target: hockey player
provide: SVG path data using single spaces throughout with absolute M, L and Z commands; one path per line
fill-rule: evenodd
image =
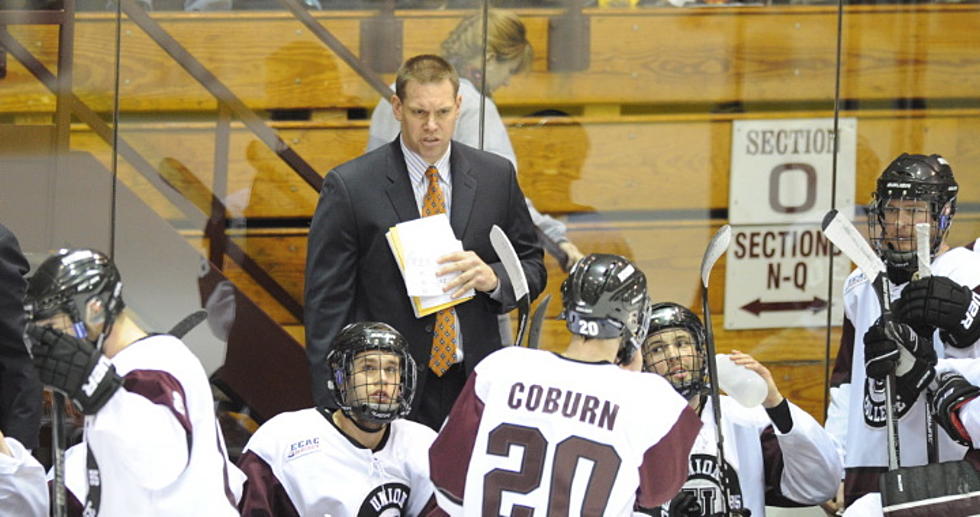
M 248 442 L 239 463 L 248 478 L 240 505 L 243 516 L 269 516 L 328 515 L 334 517 L 420 515 L 435 505 L 426 454 L 436 434 L 429 427 L 401 418 L 409 412 L 415 391 L 417 370 L 405 340 L 395 329 L 384 323 L 362 322 L 347 325 L 337 336 L 328 355 L 329 388 L 341 408 L 332 412 L 320 407 L 279 414 L 261 426 Z
M 710 405 L 704 327 L 696 315 L 682 305 L 666 302 L 652 306 L 649 330 L 643 349 L 644 370 L 665 377 L 700 415 L 704 424 L 690 456 L 689 475 L 683 489 L 674 499 L 652 514 L 666 517 L 724 515 L 744 515 L 747 508 L 754 517 L 765 515 L 765 506 L 799 506 L 820 504 L 834 495 L 843 470 L 833 439 L 814 418 L 781 395 L 768 369 L 749 355 L 735 352 L 731 356 L 733 362 L 759 374 L 768 384 L 768 393 L 761 407 L 745 408 L 726 395 L 720 398 L 726 460 L 724 475 L 717 459 L 716 427 Z M 725 493 L 730 495 L 730 506 L 725 505 Z M 722 481 L 727 480 L 727 491 Z
M 869 212 L 869 230 L 873 247 L 886 265 L 893 300 L 903 293 L 893 306 L 894 316 L 880 320 L 881 311 L 872 282 L 857 269 L 848 277 L 844 289 L 844 321 L 840 347 L 831 381 L 831 400 L 826 427 L 837 439 L 845 456 L 844 500 L 847 505 L 867 493 L 878 491 L 879 475 L 887 469 L 886 418 L 884 378 L 898 357 L 898 345 L 915 352 L 896 372 L 895 414 L 898 421 L 901 466 L 923 465 L 928 461 L 926 433 L 926 401 L 921 392 L 932 379 L 935 357 L 976 357 L 977 328 L 956 328 L 975 295 L 969 294 L 980 285 L 980 256 L 967 248 L 949 248 L 945 239 L 955 211 L 958 187 L 949 164 L 941 157 L 903 154 L 890 163 L 879 177 Z M 931 224 L 930 256 L 932 277 L 908 283 L 917 269 L 914 225 L 923 222 Z M 940 432 L 937 441 L 938 461 L 961 459 L 966 449 Z M 961 317 L 955 318 L 945 304 L 955 298 Z
M 512 346 L 495 352 L 478 364 L 428 455 L 439 506 L 451 515 L 560 515 L 627 516 L 635 506 L 653 508 L 669 500 L 679 490 L 687 476 L 687 457 L 701 424 L 696 415 L 662 378 L 622 369 L 617 364 L 629 364 L 645 336 L 648 311 L 645 275 L 626 259 L 615 255 L 592 254 L 578 262 L 562 285 L 563 317 L 572 336 L 564 354 Z
M 0 507 L 5 515 L 12 515 L 28 517 L 38 517 L 47 516 L 49 511 L 49 499 L 43 467 L 19 441 L 11 437 L 6 437 L 0 432 Z
M 64 249 L 47 258 L 29 280 L 26 299 L 33 356 L 42 383 L 65 394 L 86 417 L 84 441 L 66 452 L 65 473 L 70 515 L 199 515 L 237 515 L 229 487 L 227 458 L 214 413 L 211 390 L 204 369 L 189 349 L 175 336 L 145 333 L 123 310 L 122 285 L 118 270 L 106 255 L 91 249 Z

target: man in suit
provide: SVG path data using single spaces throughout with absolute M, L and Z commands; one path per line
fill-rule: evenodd
M 29 271 L 29 264 L 21 251 L 16 236 L 0 224 L 0 428 L 7 436 L 15 438 L 28 449 L 37 448 L 41 413 L 41 385 L 24 340 L 24 329 L 26 321 L 24 302 L 27 285 L 24 275 Z
M 410 418 L 438 429 L 477 362 L 501 346 L 496 315 L 515 308 L 514 291 L 488 239 L 494 223 L 503 229 L 515 247 L 526 275 L 532 300 L 544 289 L 546 278 L 542 252 L 511 162 L 501 157 L 451 141 L 460 107 L 459 78 L 452 66 L 438 56 L 424 55 L 409 59 L 398 71 L 392 109 L 402 128 L 398 139 L 334 169 L 326 176 L 311 227 L 307 257 L 304 316 L 315 403 L 335 407 L 328 395 L 325 357 L 335 336 L 348 322 L 381 321 L 390 324 L 405 336 L 416 363 L 420 366 L 419 389 Z M 445 288 L 456 297 L 472 287 L 476 297 L 441 313 L 416 319 L 402 278 L 384 234 L 395 224 L 444 211 L 448 213 L 453 231 L 465 250 L 440 258 L 440 274 L 460 272 Z

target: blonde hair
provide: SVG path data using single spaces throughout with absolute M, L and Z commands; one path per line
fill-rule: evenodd
M 533 50 L 527 38 L 525 27 L 517 15 L 509 11 L 492 9 L 488 11 L 487 28 L 487 52 L 494 54 L 497 61 L 519 60 L 518 72 L 530 66 L 533 56 Z M 466 76 L 472 62 L 481 56 L 483 49 L 483 21 L 481 13 L 462 20 L 442 43 L 441 47 L 443 56 L 459 70 L 461 75 Z

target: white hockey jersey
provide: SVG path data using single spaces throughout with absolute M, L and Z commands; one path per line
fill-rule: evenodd
M 880 307 L 873 288 L 868 280 L 859 270 L 855 270 L 848 278 L 844 288 L 844 312 L 845 318 L 840 347 L 832 378 L 831 401 L 826 427 L 843 446 L 846 467 L 887 467 L 887 452 L 885 421 L 885 400 L 883 383 L 866 378 L 863 338 L 868 329 L 880 315 Z M 909 407 L 897 408 L 901 458 L 901 466 L 915 466 L 927 463 L 927 449 L 925 437 L 926 406 L 923 394 Z M 980 285 L 980 255 L 964 247 L 957 247 L 942 254 L 933 261 L 931 268 L 934 275 L 947 277 L 960 284 L 975 289 Z M 966 449 L 953 441 L 944 433 L 939 433 L 939 461 L 962 459 Z M 936 332 L 934 345 L 938 357 L 978 357 L 978 344 L 965 348 L 944 347 Z M 892 286 L 892 299 L 897 298 L 906 284 Z
M 702 423 L 684 399 L 660 376 L 624 370 L 608 362 L 594 363 L 579 362 L 545 351 L 509 346 L 490 355 L 475 368 L 429 453 L 430 468 L 439 506 L 451 515 L 525 515 L 530 508 L 539 514 L 609 516 L 630 515 L 635 503 L 651 509 L 673 498 L 687 477 L 687 458 Z
M 428 469 L 427 451 L 436 435 L 430 428 L 408 420 L 396 420 L 389 425 L 387 433 L 375 452 L 352 441 L 335 426 L 328 412 L 317 408 L 279 414 L 262 425 L 250 439 L 239 462 L 239 467 L 249 477 L 239 506 L 243 515 L 284 516 L 378 517 L 419 516 L 434 494 Z
M 68 507 L 72 515 L 86 505 L 90 487 L 98 487 L 98 516 L 163 516 L 186 515 L 237 516 L 228 479 L 229 464 L 222 437 L 218 429 L 209 382 L 201 363 L 180 340 L 170 335 L 162 334 L 148 336 L 125 347 L 111 359 L 124 384 L 97 414 L 86 417 L 84 441 L 66 452 L 66 486 L 76 501 Z M 88 469 L 86 443 L 97 462 L 97 473 Z
M 721 396 L 721 401 L 725 456 L 731 469 L 729 478 L 739 481 L 731 487 L 732 508 L 748 508 L 753 516 L 764 517 L 766 503 L 778 506 L 793 503 L 801 505 L 816 505 L 834 497 L 843 469 L 832 438 L 812 416 L 787 400 L 792 426 L 788 433 L 780 433 L 763 407 L 746 408 L 727 396 Z M 682 490 L 694 492 L 701 506 L 703 515 L 715 515 L 725 511 L 717 454 L 716 428 L 710 398 L 701 412 L 703 426 L 691 454 L 688 479 Z M 665 504 L 658 515 L 668 516 L 669 504 Z
M 49 513 L 49 496 L 43 467 L 19 441 L 10 437 L 3 438 L 13 456 L 0 453 L 0 514 L 24 517 L 47 517 Z

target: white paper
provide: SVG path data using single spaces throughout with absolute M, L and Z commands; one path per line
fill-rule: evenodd
M 452 302 L 451 293 L 443 293 L 444 286 L 461 274 L 456 272 L 439 276 L 435 274 L 443 265 L 436 263 L 444 255 L 463 250 L 461 242 L 456 239 L 446 214 L 435 215 L 401 223 L 396 226 L 404 262 L 403 278 L 409 295 L 422 298 L 422 306 L 429 307 Z M 462 297 L 471 296 L 475 293 L 471 290 Z

